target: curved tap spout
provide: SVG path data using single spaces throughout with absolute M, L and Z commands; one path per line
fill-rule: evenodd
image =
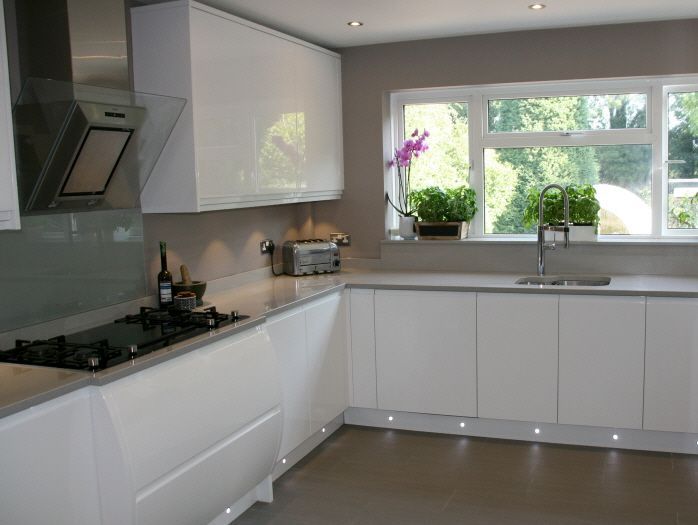
M 540 194 L 539 201 L 539 216 L 537 246 L 538 250 L 537 268 L 539 276 L 543 276 L 545 272 L 545 249 L 555 249 L 555 244 L 554 240 L 551 244 L 545 244 L 545 231 L 564 231 L 565 248 L 569 247 L 569 198 L 567 192 L 561 185 L 553 183 L 544 187 Z M 544 196 L 549 189 L 558 189 L 561 193 L 563 197 L 564 209 L 564 227 L 552 226 L 544 224 Z

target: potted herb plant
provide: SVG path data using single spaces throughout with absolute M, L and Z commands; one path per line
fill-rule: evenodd
M 570 241 L 592 241 L 597 239 L 600 207 L 595 188 L 590 184 L 568 185 L 566 189 L 569 199 Z M 564 204 L 561 192 L 547 192 L 544 198 L 544 223 L 556 225 L 563 224 L 564 220 Z M 527 206 L 524 212 L 523 221 L 525 226 L 529 227 L 539 224 L 538 214 L 540 190 L 532 188 L 527 197 Z
M 393 157 L 386 165 L 390 168 L 395 167 L 397 172 L 397 194 L 393 200 L 386 191 L 386 201 L 400 214 L 399 233 L 403 239 L 414 239 L 416 235 L 415 230 L 415 216 L 411 201 L 410 173 L 413 159 L 417 158 L 429 148 L 425 140 L 430 136 L 426 128 L 420 136 L 418 129 L 415 129 L 409 138 L 403 142 L 402 147 L 395 150 Z
M 411 201 L 418 217 L 417 228 L 420 239 L 430 240 L 437 239 L 462 239 L 468 236 L 469 224 L 477 211 L 476 195 L 474 190 L 466 186 L 460 186 L 452 189 L 442 189 L 438 187 L 430 187 L 412 192 Z

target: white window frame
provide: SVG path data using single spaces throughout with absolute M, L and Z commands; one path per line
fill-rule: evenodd
M 470 237 L 507 240 L 512 238 L 529 239 L 534 236 L 519 234 L 484 234 L 484 152 L 485 148 L 510 147 L 568 146 L 650 144 L 652 148 L 651 182 L 652 186 L 652 232 L 647 235 L 607 235 L 599 237 L 608 240 L 628 239 L 644 241 L 655 240 L 698 238 L 698 229 L 669 230 L 667 219 L 667 188 L 668 172 L 667 107 L 668 93 L 680 91 L 698 91 L 698 75 L 686 76 L 640 77 L 613 79 L 599 79 L 557 82 L 537 82 L 471 86 L 391 92 L 389 96 L 391 122 L 390 131 L 391 135 L 385 142 L 387 149 L 386 158 L 391 159 L 393 151 L 403 143 L 404 131 L 403 106 L 407 104 L 461 102 L 468 103 L 469 146 L 470 156 L 469 185 L 476 190 L 478 210 L 470 226 Z M 488 133 L 487 110 L 489 100 L 504 98 L 533 98 L 546 96 L 598 95 L 640 93 L 647 96 L 647 128 L 637 129 L 577 131 L 569 135 L 557 131 L 540 132 Z M 396 194 L 396 180 L 390 169 L 385 190 L 392 196 Z M 397 213 L 392 208 L 388 218 L 390 227 L 397 225 Z

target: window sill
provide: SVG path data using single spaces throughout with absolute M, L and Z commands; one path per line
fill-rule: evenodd
M 633 246 L 655 246 L 660 245 L 683 246 L 698 246 L 698 236 L 664 237 L 666 238 L 643 238 L 639 237 L 629 238 L 618 238 L 610 236 L 601 236 L 595 241 L 577 241 L 569 244 L 574 245 Z M 536 244 L 538 240 L 533 236 L 511 237 L 504 236 L 500 237 L 471 237 L 460 240 L 405 240 L 395 236 L 380 242 L 384 244 L 420 244 L 437 245 L 444 244 L 451 245 L 461 243 L 461 244 L 502 245 L 521 245 Z

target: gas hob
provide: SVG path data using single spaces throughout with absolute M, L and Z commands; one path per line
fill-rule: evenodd
M 79 370 L 98 371 L 120 364 L 165 347 L 228 325 L 236 323 L 250 317 L 234 311 L 229 314 L 217 312 L 215 307 L 192 311 L 182 310 L 173 307 L 160 309 L 156 308 L 141 307 L 139 312 L 115 320 L 114 322 L 76 333 L 39 340 L 16 340 L 14 348 L 0 350 L 0 362 L 44 366 Z

